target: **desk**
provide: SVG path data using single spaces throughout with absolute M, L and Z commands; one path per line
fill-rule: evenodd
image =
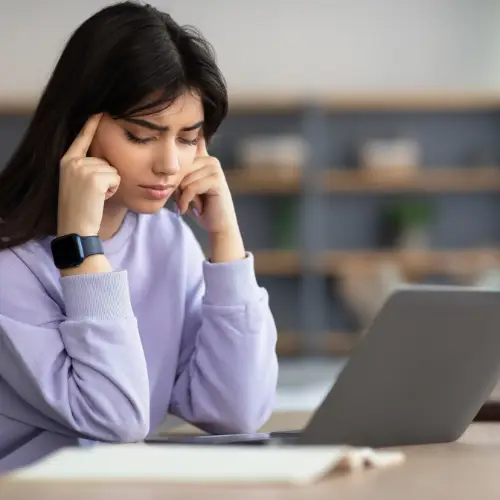
M 475 421 L 500 421 L 500 382 L 495 388 L 490 396 L 488 400 L 483 406 L 476 417 Z
M 312 414 L 307 412 L 278 412 L 273 414 L 271 418 L 261 430 L 267 432 L 274 430 L 295 430 L 304 428 Z M 480 411 L 476 418 L 478 422 L 500 422 L 500 382 L 494 389 L 489 399 Z M 195 427 L 188 424 L 182 424 L 172 429 L 168 429 L 168 433 L 175 434 L 198 434 L 202 432 Z M 165 432 L 159 432 L 161 435 Z
M 5 500 L 107 500 L 114 498 L 125 500 L 157 500 L 171 498 L 182 500 L 216 499 L 221 500 L 254 500 L 260 497 L 264 500 L 334 500 L 442 500 L 446 499 L 461 500 L 476 498 L 483 500 L 498 500 L 500 496 L 500 423 L 474 423 L 457 443 L 403 448 L 408 457 L 405 464 L 393 468 L 366 471 L 330 478 L 308 487 L 245 487 L 223 486 L 178 486 L 148 483 L 116 484 L 73 484 L 51 483 L 27 485 L 4 484 L 0 488 L 0 499 Z M 265 428 L 271 430 L 296 427 L 308 420 L 309 414 L 293 413 L 280 413 L 274 415 Z

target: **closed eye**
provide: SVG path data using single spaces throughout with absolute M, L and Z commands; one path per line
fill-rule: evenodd
M 156 139 L 155 137 L 151 137 L 141 138 L 137 136 L 136 136 L 129 131 L 125 129 L 125 134 L 128 140 L 129 140 L 134 143 L 139 144 L 145 144 L 155 140 Z
M 191 146 L 197 146 L 199 142 L 199 138 L 197 136 L 197 138 L 189 140 L 190 139 L 180 138 L 179 139 L 183 144 Z

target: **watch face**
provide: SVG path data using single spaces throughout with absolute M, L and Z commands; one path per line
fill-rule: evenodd
M 84 254 L 80 237 L 75 234 L 71 234 L 57 238 L 52 241 L 51 246 L 54 262 L 57 268 L 61 269 L 79 266 L 84 261 Z

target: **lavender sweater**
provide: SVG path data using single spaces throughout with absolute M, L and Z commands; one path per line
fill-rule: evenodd
M 104 244 L 105 253 L 114 269 L 112 273 L 61 277 L 53 263 L 50 251 L 50 238 L 0 252 L 0 473 L 26 465 L 63 446 L 79 445 L 83 439 L 110 442 L 140 441 L 163 422 L 168 411 L 214 433 L 253 432 L 267 420 L 272 409 L 277 380 L 276 329 L 268 304 L 267 292 L 256 283 L 252 253 L 238 262 L 212 264 L 206 260 L 190 228 L 179 218 L 164 209 L 153 215 L 128 214 L 118 233 Z

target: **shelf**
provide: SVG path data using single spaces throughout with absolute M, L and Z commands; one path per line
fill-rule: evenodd
M 226 178 L 231 191 L 235 194 L 292 194 L 300 192 L 301 182 L 301 168 L 289 166 L 285 167 L 260 166 L 258 167 L 244 167 L 228 169 L 225 172 Z
M 451 90 L 447 91 L 417 91 L 351 92 L 329 92 L 313 91 L 282 92 L 270 90 L 266 92 L 232 92 L 229 96 L 229 113 L 257 113 L 298 112 L 308 107 L 313 106 L 332 111 L 441 111 L 480 110 L 500 110 L 500 94 L 493 92 L 475 92 Z M 31 114 L 35 108 L 38 100 L 37 96 L 3 96 L 0 102 L 0 114 Z
M 400 265 L 402 272 L 411 276 L 416 276 L 428 274 L 440 274 L 454 276 L 465 276 L 493 265 L 500 265 L 500 250 L 485 248 L 486 249 L 460 250 L 399 251 L 327 251 L 312 264 L 312 268 L 318 272 L 342 277 L 352 273 L 361 274 L 369 274 L 379 266 L 385 263 Z M 256 271 L 258 275 L 277 276 L 299 275 L 302 270 L 299 253 L 295 251 L 284 251 L 275 250 L 271 251 L 254 251 Z
M 360 335 L 356 333 L 334 332 L 319 333 L 313 342 L 317 352 L 323 355 L 346 355 L 356 346 L 360 339 Z M 302 354 L 303 346 L 302 340 L 304 339 L 303 335 L 299 332 L 293 332 L 279 331 L 278 336 L 277 351 L 279 355 L 290 356 L 298 355 Z
M 269 276 L 294 276 L 300 274 L 301 269 L 300 260 L 300 255 L 297 251 L 291 250 L 263 250 L 254 252 L 255 266 L 257 274 Z
M 403 192 L 428 193 L 500 191 L 500 166 L 475 166 L 473 167 L 424 167 L 412 173 L 387 169 L 372 171 L 360 169 L 328 169 L 318 174 L 317 191 L 328 193 L 390 193 Z M 301 191 L 302 169 L 295 167 L 283 167 L 263 167 L 232 168 L 226 170 L 226 177 L 233 194 L 238 195 L 251 194 L 255 195 L 264 194 L 297 194 Z
M 312 101 L 311 97 L 300 93 L 284 93 L 264 92 L 262 93 L 233 93 L 229 95 L 229 113 L 248 113 L 253 114 L 257 113 L 296 112 L 300 111 Z
M 388 111 L 407 110 L 418 111 L 465 110 L 500 110 L 500 94 L 492 92 L 467 92 L 451 91 L 409 92 L 394 91 L 392 92 L 333 94 L 323 97 L 320 101 L 324 107 L 331 110 L 354 111 Z
M 313 106 L 332 111 L 444 111 L 477 110 L 500 110 L 500 94 L 492 92 L 429 91 L 356 92 L 347 93 L 341 92 L 332 93 L 316 92 L 303 93 L 299 92 L 275 93 L 271 92 L 256 94 L 231 94 L 229 102 L 230 112 L 238 112 L 261 113 L 281 111 L 282 112 L 295 112 L 307 107 Z
M 318 188 L 330 193 L 355 192 L 461 192 L 488 191 L 500 191 L 500 166 L 493 167 L 471 167 L 463 168 L 445 167 L 423 168 L 409 174 L 381 170 L 377 172 L 365 170 L 354 171 L 335 169 L 328 170 L 322 173 Z
M 416 276 L 430 274 L 440 274 L 454 276 L 465 276 L 493 265 L 500 265 L 500 250 L 487 249 L 408 251 L 369 251 L 339 252 L 335 251 L 327 252 L 321 257 L 319 266 L 325 273 L 340 276 L 345 276 L 351 273 L 368 274 L 384 263 L 397 264 L 405 274 Z
M 15 115 L 13 116 L 21 115 L 19 116 L 31 115 L 34 111 L 37 105 L 38 101 L 35 99 L 25 99 L 17 98 L 19 99 L 11 98 L 13 99 L 3 98 L 0 102 L 0 115 Z

